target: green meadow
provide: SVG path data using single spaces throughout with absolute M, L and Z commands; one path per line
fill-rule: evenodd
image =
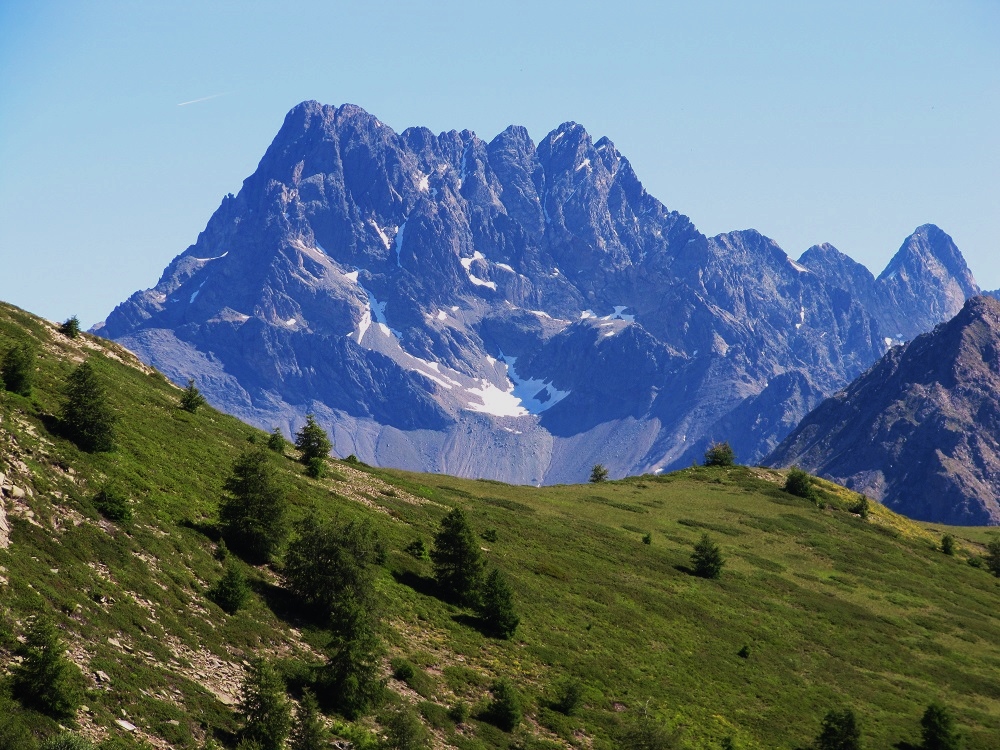
M 866 519 L 851 512 L 858 495 L 818 480 L 818 504 L 783 492 L 783 473 L 756 467 L 694 467 L 668 475 L 540 488 L 381 469 L 331 459 L 326 477 L 309 479 L 290 445 L 274 459 L 295 520 L 310 513 L 341 520 L 369 519 L 388 550 L 375 580 L 382 605 L 386 707 L 410 705 L 432 734 L 433 746 L 465 748 L 620 748 L 624 731 L 645 716 L 675 731 L 681 748 L 800 748 L 812 743 L 828 710 L 852 708 L 870 749 L 920 741 L 920 716 L 933 700 L 950 708 L 969 748 L 997 748 L 1000 728 L 1000 582 L 979 562 L 992 531 L 910 522 L 874 502 Z M 123 746 L 202 748 L 208 741 L 235 748 L 238 723 L 233 710 L 245 661 L 260 655 L 278 666 L 294 698 L 333 635 L 303 615 L 283 585 L 280 556 L 269 566 L 243 565 L 253 590 L 248 605 L 229 616 L 206 595 L 223 574 L 217 523 L 218 502 L 234 459 L 252 441 L 267 441 L 267 434 L 207 407 L 190 414 L 178 407 L 181 391 L 117 346 L 85 335 L 72 340 L 18 309 L 0 305 L 0 356 L 16 341 L 30 340 L 37 350 L 37 373 L 30 397 L 0 391 L 0 469 L 25 495 L 4 497 L 12 543 L 0 553 L 0 660 L 9 674 L 29 617 L 50 613 L 84 677 L 84 706 L 67 726 L 96 742 L 113 739 Z M 436 593 L 430 561 L 406 551 L 418 538 L 430 549 L 442 517 L 461 506 L 478 536 L 488 568 L 500 568 L 512 585 L 520 626 L 509 641 L 486 636 L 473 612 L 446 602 Z M 89 356 L 119 417 L 114 452 L 85 454 L 59 434 L 63 384 L 75 365 Z M 484 716 L 491 683 L 509 677 L 522 697 L 525 718 L 513 732 L 499 729 Z M 385 707 L 355 721 L 328 715 L 330 730 L 360 748 L 374 747 L 383 730 Z M 40 740 L 57 732 L 59 722 L 21 705 L 7 680 L 1 710 Z M 726 562 L 717 580 L 697 578 L 690 568 L 693 546 L 706 533 L 721 549 Z M 94 497 L 107 486 L 128 497 L 132 519 L 115 522 L 100 515 Z M 568 716 L 557 705 L 568 684 L 579 690 L 579 707 Z M 938 545 L 946 532 L 956 537 L 956 554 L 944 555 Z

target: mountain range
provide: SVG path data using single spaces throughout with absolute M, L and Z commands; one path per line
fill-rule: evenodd
M 580 481 L 600 462 L 615 476 L 669 470 L 697 461 L 712 441 L 729 440 L 742 462 L 757 462 L 773 450 L 812 408 L 865 371 L 885 353 L 955 315 L 980 290 L 952 238 L 932 224 L 917 228 L 878 277 L 829 244 L 815 245 L 794 261 L 772 240 L 752 229 L 706 237 L 686 218 L 646 192 L 631 165 L 607 137 L 595 141 L 581 125 L 566 122 L 535 145 L 524 128 L 512 126 L 487 143 L 468 130 L 435 134 L 422 127 L 397 133 L 358 106 L 305 102 L 293 108 L 257 168 L 236 195 L 226 196 L 195 243 L 169 263 L 155 287 L 135 293 L 94 330 L 123 344 L 178 383 L 193 377 L 212 404 L 258 426 L 292 433 L 311 412 L 333 437 L 336 451 L 374 464 L 531 484 Z

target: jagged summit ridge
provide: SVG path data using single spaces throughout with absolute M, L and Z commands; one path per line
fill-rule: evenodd
M 919 252 L 906 267 L 906 285 L 867 278 L 845 285 L 838 268 L 863 277 L 867 270 L 831 249 L 809 251 L 796 262 L 771 240 L 752 229 L 709 238 L 646 191 L 629 162 L 606 137 L 595 141 L 581 125 L 567 121 L 535 144 L 523 127 L 511 126 L 487 143 L 468 130 L 434 133 L 422 127 L 396 132 L 360 107 L 306 102 L 294 108 L 239 195 L 226 197 L 194 245 L 172 261 L 155 287 L 135 294 L 112 313 L 98 333 L 122 341 L 180 382 L 193 376 L 213 403 L 261 426 L 292 429 L 312 410 L 335 435 L 338 450 L 375 463 L 533 483 L 577 480 L 602 462 L 618 475 L 689 464 L 711 439 L 731 439 L 745 461 L 768 452 L 810 407 L 866 369 L 903 333 L 898 321 L 942 320 L 965 285 L 950 275 L 948 263 L 921 274 Z M 941 300 L 929 313 L 924 300 Z

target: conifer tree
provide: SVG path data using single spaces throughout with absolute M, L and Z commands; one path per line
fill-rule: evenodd
M 328 659 L 321 671 L 319 681 L 332 708 L 351 720 L 362 716 L 381 703 L 385 693 L 385 682 L 382 676 L 382 657 L 384 651 L 378 630 L 379 626 L 375 613 L 356 605 L 348 608 L 345 603 L 339 615 L 339 628 L 335 633 L 328 651 Z
M 443 594 L 462 604 L 474 604 L 478 596 L 483 574 L 484 564 L 477 540 L 461 508 L 454 508 L 443 519 L 430 554 L 437 583 Z
M 271 665 L 260 659 L 251 663 L 242 684 L 238 707 L 238 712 L 242 725 L 240 734 L 241 740 L 255 743 L 263 750 L 282 750 L 290 728 L 290 707 L 285 695 L 285 683 Z
M 929 705 L 921 719 L 922 739 L 921 750 L 959 750 L 962 744 L 960 735 L 954 725 L 954 720 L 949 709 L 935 701 Z
M 513 593 L 504 575 L 498 569 L 493 569 L 486 578 L 482 587 L 479 608 L 479 613 L 487 629 L 500 638 L 509 639 L 515 633 L 520 621 L 514 609 L 513 600 Z
M 250 595 L 250 588 L 240 564 L 231 558 L 227 563 L 224 575 L 209 592 L 210 598 L 230 615 L 234 614 L 243 607 Z
M 114 428 L 117 418 L 107 401 L 104 388 L 90 360 L 82 362 L 70 375 L 65 388 L 66 399 L 62 414 L 62 422 L 68 437 L 72 440 L 83 450 L 89 452 L 105 452 L 113 449 Z
M 285 558 L 284 573 L 288 586 L 304 603 L 336 629 L 343 628 L 357 605 L 369 612 L 376 610 L 374 575 L 374 568 L 384 557 L 384 547 L 370 521 L 352 521 L 345 523 L 323 522 L 311 515 L 297 524 L 297 536 L 289 545 Z
M 186 388 L 183 391 L 180 400 L 180 407 L 184 410 L 190 413 L 195 413 L 200 407 L 205 405 L 207 401 L 196 386 L 193 378 L 189 378 Z
M 706 532 L 695 546 L 691 559 L 695 575 L 705 578 L 715 579 L 720 577 L 724 561 L 719 546 L 712 542 Z
M 227 493 L 220 504 L 219 513 L 223 534 L 229 547 L 253 562 L 266 562 L 271 559 L 287 535 L 286 515 L 287 501 L 278 481 L 271 459 L 271 453 L 262 446 L 251 445 L 236 459 L 231 473 L 224 486 Z
M 289 744 L 290 750 L 323 750 L 329 747 L 325 726 L 320 716 L 317 700 L 309 688 L 304 688 L 301 699 L 295 714 L 295 719 L 292 727 Z
M 808 473 L 797 467 L 793 467 L 788 471 L 785 484 L 783 488 L 788 493 L 816 502 L 818 499 L 817 493 L 813 485 L 812 478 Z
M 424 750 L 430 747 L 429 740 L 429 734 L 426 728 L 412 709 L 400 708 L 392 713 L 385 722 L 386 732 L 386 738 L 380 746 L 381 750 Z
M 991 571 L 995 576 L 1000 577 L 1000 539 L 994 539 L 987 543 L 987 553 L 985 557 L 985 562 L 987 569 Z
M 61 324 L 58 329 L 60 333 L 61 333 L 69 338 L 74 339 L 78 337 L 80 332 L 80 324 L 77 316 L 73 315 Z
M 605 481 L 608 479 L 609 473 L 608 469 L 602 464 L 595 464 L 592 468 L 589 480 L 590 483 L 600 483 Z
M 861 750 L 862 746 L 861 733 L 854 712 L 848 708 L 840 711 L 834 710 L 829 711 L 823 719 L 821 731 L 816 740 L 815 744 L 816 750 Z
M 279 427 L 275 427 L 269 436 L 267 444 L 268 448 L 276 453 L 284 455 L 286 441 Z
M 728 442 L 715 442 L 706 451 L 704 455 L 704 466 L 732 466 L 735 462 L 735 454 L 731 446 Z
M 67 719 L 73 716 L 82 701 L 82 675 L 78 667 L 65 657 L 65 648 L 54 625 L 46 616 L 38 615 L 30 625 L 22 651 L 23 661 L 13 669 L 14 695 L 19 697 L 23 703 L 57 719 Z
M 313 414 L 307 414 L 306 423 L 295 435 L 295 445 L 300 454 L 300 461 L 307 466 L 312 459 L 319 459 L 324 460 L 328 457 L 333 446 L 325 431 L 317 423 Z
M 35 350 L 28 342 L 19 342 L 10 348 L 6 353 L 0 366 L 0 377 L 6 390 L 24 396 L 30 396 L 34 377 L 35 361 Z

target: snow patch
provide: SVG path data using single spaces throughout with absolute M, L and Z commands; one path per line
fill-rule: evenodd
M 474 285 L 487 287 L 495 291 L 497 287 L 496 283 L 494 282 L 481 279 L 470 273 L 469 272 L 468 276 L 470 280 Z
M 787 260 L 790 265 L 797 271 L 801 273 L 809 273 L 808 269 L 796 262 L 789 257 L 788 256 Z
M 483 403 L 479 404 L 470 402 L 466 408 L 472 411 L 490 414 L 494 416 L 509 416 L 513 417 L 526 416 L 530 413 L 513 394 L 514 388 L 513 384 L 507 392 L 502 390 L 487 380 L 481 379 L 479 388 L 467 388 L 466 392 L 472 396 L 478 398 Z
M 397 266 L 401 267 L 401 262 L 400 255 L 403 243 L 404 233 L 406 222 L 404 222 L 398 229 L 395 238 L 395 252 L 397 260 Z
M 469 258 L 460 258 L 460 261 L 463 267 L 469 272 L 472 263 L 476 260 L 484 260 L 485 256 L 479 251 L 474 251 L 473 257 Z
M 495 263 L 496 266 L 512 273 L 515 273 L 515 271 L 510 265 L 503 263 Z
M 585 158 L 575 169 L 575 171 L 579 171 L 585 168 L 589 170 L 591 167 L 591 163 L 589 158 Z
M 285 321 L 284 324 L 287 326 L 293 326 L 297 323 L 296 318 L 292 317 Z
M 513 384 L 512 393 L 529 413 L 538 414 L 550 408 L 568 396 L 571 391 L 561 391 L 553 387 L 551 382 L 533 379 L 523 379 L 518 376 L 514 367 L 517 358 L 512 356 L 501 356 L 501 360 L 506 363 L 508 375 Z
M 354 271 L 343 275 L 349 282 L 358 283 L 359 270 Z
M 198 258 L 192 257 L 191 260 L 200 263 L 206 263 L 215 260 L 224 258 L 228 255 L 228 251 L 227 251 L 218 256 L 207 258 Z
M 437 320 L 442 321 L 446 320 L 448 316 L 447 315 L 443 310 L 439 310 L 436 316 Z
M 484 260 L 485 256 L 480 251 L 475 251 L 471 258 L 460 258 L 460 263 L 466 271 L 469 279 L 474 285 L 487 287 L 495 291 L 497 287 L 496 283 L 482 279 L 471 273 L 471 264 L 476 260 Z
M 203 280 L 196 290 L 192 293 L 189 300 L 189 304 L 194 302 L 207 280 Z
M 597 318 L 596 314 L 591 310 L 588 309 L 581 312 L 580 316 L 581 320 L 584 320 L 593 318 Z
M 375 230 L 379 236 L 387 250 L 391 249 L 392 244 L 386 231 L 375 222 L 374 219 L 370 219 L 369 223 Z
M 602 317 L 601 320 L 622 320 L 628 322 L 634 322 L 635 318 L 635 314 L 626 314 L 622 312 L 630 306 L 624 305 L 626 306 L 615 306 L 612 314 Z M 588 310 L 587 312 L 592 312 Z

